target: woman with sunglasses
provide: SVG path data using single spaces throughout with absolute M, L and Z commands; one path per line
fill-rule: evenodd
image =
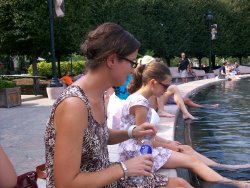
M 172 78 L 169 68 L 165 64 L 153 61 L 151 63 L 139 66 L 133 71 L 133 78 L 128 87 L 128 90 L 131 94 L 126 100 L 123 106 L 121 114 L 122 114 L 120 126 L 120 130 L 126 130 L 135 125 L 138 126 L 142 123 L 151 121 L 152 111 L 149 102 L 149 98 L 153 96 L 158 97 L 162 95 L 170 85 Z M 225 178 L 210 168 L 206 163 L 201 160 L 203 156 L 199 154 L 198 158 L 194 153 L 183 153 L 179 151 L 174 151 L 169 149 L 169 140 L 157 136 L 152 139 L 153 149 L 153 159 L 154 157 L 153 169 L 154 173 L 161 168 L 185 168 L 189 169 L 199 176 L 202 179 L 208 182 L 219 182 L 230 183 L 238 185 L 244 185 L 246 182 L 239 182 Z M 132 157 L 140 155 L 139 153 L 141 144 L 139 140 L 126 140 L 119 144 L 119 149 L 120 161 L 124 161 L 129 159 Z M 184 146 L 181 146 L 177 149 L 189 149 Z M 177 146 L 181 144 L 176 142 Z
M 137 157 L 118 163 L 110 163 L 109 158 L 107 144 L 116 144 L 126 140 L 135 138 L 139 139 L 148 134 L 155 135 L 155 128 L 150 123 L 144 123 L 134 129 L 124 130 L 116 130 L 108 129 L 106 122 L 106 112 L 104 102 L 104 94 L 107 89 L 113 86 L 118 86 L 123 84 L 129 74 L 133 72 L 134 64 L 140 44 L 134 36 L 117 24 L 111 23 L 104 23 L 89 33 L 81 46 L 81 49 L 87 60 L 87 73 L 63 91 L 54 104 L 45 131 L 45 150 L 46 158 L 47 188 L 56 188 L 101 187 L 116 188 L 131 187 L 128 183 L 127 178 L 131 176 L 146 176 L 148 180 L 146 188 L 161 187 L 190 187 L 188 183 L 184 180 L 179 178 L 168 180 L 168 178 L 151 172 L 153 161 L 151 154 Z

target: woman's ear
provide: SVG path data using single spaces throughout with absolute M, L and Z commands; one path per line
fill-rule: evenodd
M 111 69 L 112 69 L 116 62 L 117 58 L 116 54 L 112 54 L 108 56 L 106 60 L 107 67 Z

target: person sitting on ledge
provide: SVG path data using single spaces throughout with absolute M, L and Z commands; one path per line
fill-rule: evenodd
M 174 104 L 178 105 L 183 114 L 185 120 L 187 118 L 193 119 L 193 117 L 188 114 L 190 114 L 187 110 L 185 106 L 186 105 L 190 107 L 197 108 L 218 108 L 219 106 L 219 104 L 199 104 L 194 102 L 189 98 L 182 97 L 180 91 L 176 85 L 170 85 L 166 92 L 161 96 L 157 98 L 157 103 L 153 105 L 151 106 L 153 106 L 157 105 L 158 111 L 159 116 L 171 117 L 175 116 L 164 111 L 164 105 L 170 104 Z M 151 100 L 152 103 L 156 103 L 154 102 Z

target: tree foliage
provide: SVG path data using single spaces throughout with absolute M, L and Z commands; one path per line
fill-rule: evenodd
M 55 42 L 56 54 L 59 56 L 65 56 L 72 53 L 79 53 L 79 46 L 87 32 L 103 22 L 114 22 L 119 24 L 132 33 L 141 41 L 142 45 L 139 53 L 143 54 L 148 50 L 153 50 L 156 56 L 162 57 L 169 59 L 178 56 L 183 51 L 187 53 L 189 57 L 196 57 L 200 58 L 208 56 L 209 48 L 208 42 L 210 35 L 209 27 L 204 15 L 210 10 L 213 12 L 214 17 L 212 23 L 218 24 L 218 39 L 212 42 L 212 48 L 213 54 L 220 56 L 232 56 L 240 58 L 250 55 L 250 32 L 250 4 L 248 0 L 220 0 L 216 1 L 210 0 L 166 0 L 79 0 L 64 0 L 65 6 L 65 17 L 54 19 Z M 30 55 L 31 56 L 48 55 L 50 48 L 48 0 L 0 0 L 0 54 L 9 54 L 9 53 Z

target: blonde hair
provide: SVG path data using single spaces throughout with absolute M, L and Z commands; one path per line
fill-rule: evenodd
M 146 55 L 143 57 L 138 59 L 137 62 L 139 66 L 142 65 L 147 65 L 147 64 L 156 62 L 156 59 L 154 57 L 147 55 Z

